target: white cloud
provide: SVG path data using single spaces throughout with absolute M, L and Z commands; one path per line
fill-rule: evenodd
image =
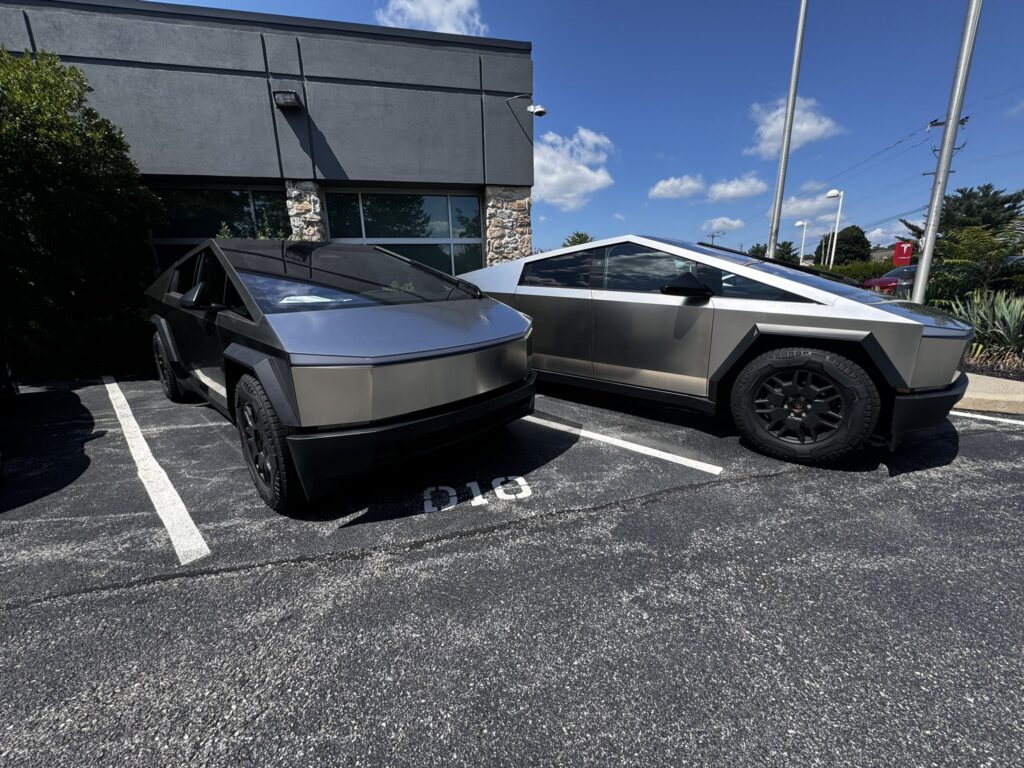
M 741 177 L 717 181 L 710 186 L 708 194 L 708 201 L 732 200 L 754 196 L 765 192 L 768 188 L 767 183 L 757 177 L 755 172 L 750 172 Z
M 1009 109 L 1006 114 L 1011 116 L 1024 112 L 1024 100 L 1022 100 Z
M 791 196 L 783 201 L 782 217 L 806 218 L 818 213 L 829 207 L 835 206 L 836 202 L 832 199 L 826 198 L 823 194 L 803 197 L 797 196 Z
M 826 183 L 813 180 L 808 180 L 799 187 L 802 192 L 814 192 L 824 188 Z
M 572 137 L 567 138 L 553 132 L 546 132 L 535 146 L 534 157 L 535 185 L 533 189 L 533 200 L 547 202 L 564 211 L 577 210 L 588 203 L 590 195 L 613 184 L 613 179 L 605 166 L 609 152 L 614 151 L 614 144 L 608 137 L 580 126 Z
M 757 125 L 754 137 L 755 145 L 743 150 L 744 154 L 757 155 L 764 159 L 771 159 L 778 155 L 781 145 L 786 103 L 784 99 L 778 99 L 767 104 L 754 103 L 751 107 L 751 117 Z M 791 151 L 811 142 L 827 138 L 841 132 L 842 128 L 831 118 L 820 112 L 819 106 L 815 99 L 797 97 L 791 139 Z
M 385 7 L 376 9 L 377 22 L 386 26 L 419 29 L 447 33 L 482 36 L 487 33 L 488 27 L 482 22 L 478 0 L 387 0 Z
M 867 238 L 873 246 L 877 247 L 891 244 L 896 241 L 897 237 L 892 231 L 878 227 L 866 233 Z
M 543 215 L 539 215 L 535 218 L 540 222 L 543 222 L 547 220 L 547 217 Z
M 617 220 L 621 221 L 625 220 L 626 217 L 621 213 L 617 212 L 613 214 L 613 218 Z
M 660 180 L 649 189 L 648 197 L 654 199 L 672 199 L 689 197 L 703 191 L 705 187 L 705 182 L 701 174 L 694 176 L 684 175 L 680 177 L 671 177 Z
M 734 219 L 722 216 L 705 221 L 702 226 L 702 230 L 706 232 L 720 232 L 725 233 L 735 231 L 745 227 L 745 223 L 740 219 Z

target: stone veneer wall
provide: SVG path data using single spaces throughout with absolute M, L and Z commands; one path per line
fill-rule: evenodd
M 286 204 L 292 232 L 292 239 L 298 240 L 321 241 L 327 239 L 327 233 L 322 214 L 322 192 L 318 184 L 312 181 L 298 181 L 286 180 Z
M 530 255 L 532 250 L 531 187 L 505 186 L 486 186 L 485 191 L 485 266 L 515 259 Z

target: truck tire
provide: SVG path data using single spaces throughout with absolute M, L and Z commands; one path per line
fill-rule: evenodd
M 253 375 L 245 374 L 239 380 L 235 388 L 234 399 L 234 411 L 245 460 L 257 490 L 267 505 L 278 512 L 284 512 L 299 505 L 304 499 L 288 449 L 286 438 L 287 430 L 282 425 L 263 387 Z
M 862 367 L 842 355 L 815 348 L 792 347 L 772 350 L 757 357 L 743 368 L 732 387 L 731 408 L 734 421 L 741 434 L 767 455 L 790 461 L 813 464 L 829 463 L 863 447 L 875 429 L 882 406 L 878 391 L 872 379 Z
M 181 386 L 175 375 L 159 333 L 153 334 L 153 352 L 159 378 L 164 394 L 170 401 L 178 403 L 185 402 L 188 398 L 188 394 Z

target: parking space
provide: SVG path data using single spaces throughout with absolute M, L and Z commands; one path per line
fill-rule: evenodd
M 285 517 L 266 507 L 253 488 L 233 425 L 205 404 L 176 404 L 165 400 L 156 381 L 117 381 L 116 390 L 145 444 L 211 552 L 185 564 L 176 559 L 174 537 L 153 510 L 167 504 L 149 497 L 125 430 L 103 384 L 27 389 L 10 440 L 18 446 L 10 460 L 4 498 L 5 568 L 21 599 L 35 599 L 73 589 L 89 589 L 111 581 L 143 579 L 189 567 L 204 570 L 315 555 L 396 546 L 492 529 L 522 520 L 611 505 L 669 489 L 717 481 L 723 475 L 774 463 L 735 447 L 732 435 L 691 429 L 685 419 L 708 420 L 668 411 L 637 415 L 549 395 L 538 396 L 536 416 L 451 448 L 383 467 L 316 504 Z M 58 581 L 40 575 L 54 569 L 60 573 Z M 670 415 L 677 423 L 655 420 Z
M 71 762 L 87 752 L 149 764 L 196 762 L 312 765 L 365 761 L 400 765 L 525 763 L 717 764 L 1016 764 L 1022 757 L 1019 735 L 1024 677 L 1019 660 L 1024 629 L 1024 490 L 1020 482 L 1024 423 L 955 413 L 943 426 L 912 436 L 898 452 L 870 451 L 832 469 L 816 469 L 773 461 L 748 450 L 726 423 L 668 408 L 558 388 L 544 388 L 533 418 L 447 450 L 381 469 L 319 504 L 287 517 L 265 508 L 252 487 L 232 426 L 205 405 L 167 403 L 152 380 L 117 382 L 145 443 L 211 552 L 183 565 L 142 479 L 120 419 L 102 382 L 28 389 L 5 437 L 10 464 L 0 494 L 0 575 L 2 579 L 1 700 L 13 714 L 0 743 L 0 762 L 36 764 L 44 743 L 50 765 Z

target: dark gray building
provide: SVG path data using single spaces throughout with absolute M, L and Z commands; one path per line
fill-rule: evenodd
M 531 251 L 530 188 L 533 183 L 530 43 L 127 0 L 0 0 L 0 43 L 11 51 L 50 51 L 85 72 L 93 89 L 91 105 L 123 129 L 142 174 L 165 202 L 167 218 L 153 233 L 154 256 L 163 265 L 203 238 L 221 233 L 237 236 L 289 236 L 388 244 L 392 249 L 447 271 L 462 272 Z

